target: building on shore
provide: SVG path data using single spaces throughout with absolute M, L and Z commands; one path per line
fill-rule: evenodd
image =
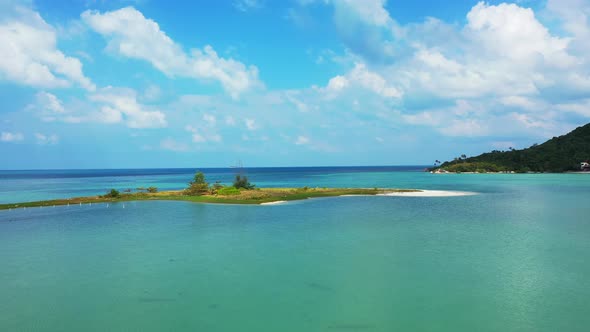
M 581 171 L 589 171 L 590 173 L 590 163 L 586 161 L 587 162 L 581 162 L 580 167 Z

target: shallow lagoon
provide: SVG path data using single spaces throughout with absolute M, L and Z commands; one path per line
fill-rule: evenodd
M 54 331 L 103 330 L 296 331 L 390 331 L 394 330 L 481 331 L 585 331 L 590 324 L 590 264 L 589 175 L 436 175 L 414 172 L 329 172 L 299 178 L 300 184 L 315 181 L 331 186 L 347 183 L 363 187 L 376 185 L 480 192 L 477 196 L 449 197 L 349 197 L 318 199 L 273 206 L 206 205 L 181 202 L 141 202 L 107 205 L 78 206 L 0 211 L 0 295 L 0 330 L 33 330 Z

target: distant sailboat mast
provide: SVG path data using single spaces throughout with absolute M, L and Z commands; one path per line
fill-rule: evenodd
M 241 160 L 238 160 L 236 164 L 237 165 L 230 166 L 230 168 L 235 169 L 237 170 L 237 174 L 242 175 L 243 173 L 243 165 Z

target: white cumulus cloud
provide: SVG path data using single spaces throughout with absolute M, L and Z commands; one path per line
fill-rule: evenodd
M 300 135 L 301 136 L 298 136 L 295 142 L 296 145 L 305 145 L 310 143 L 310 139 L 308 137 Z
M 160 111 L 141 104 L 137 101 L 137 94 L 134 90 L 122 88 L 106 87 L 98 91 L 89 97 L 90 100 L 103 105 L 97 118 L 107 123 L 112 123 L 125 122 L 128 127 L 133 128 L 154 128 L 165 127 L 167 124 L 165 114 Z
M 249 10 L 261 8 L 263 5 L 263 1 L 261 0 L 235 0 L 234 3 L 234 7 L 239 10 L 245 12 L 249 11 Z
M 58 143 L 59 141 L 59 137 L 55 134 L 49 134 L 35 133 L 36 143 L 39 145 L 54 145 Z
M 57 39 L 55 29 L 44 21 L 38 13 L 24 7 L 16 7 L 14 11 L 15 15 L 0 21 L 0 78 L 29 86 L 44 88 L 60 88 L 69 87 L 73 83 L 91 91 L 95 89 L 95 85 L 84 75 L 81 61 L 74 57 L 67 56 L 57 48 Z
M 1 132 L 0 135 L 0 141 L 3 142 L 16 142 L 24 140 L 24 135 L 21 133 L 14 132 L 16 133 L 10 132 Z
M 247 129 L 253 131 L 258 129 L 258 125 L 254 119 L 246 118 L 244 121 Z
M 199 126 L 186 125 L 185 130 L 191 133 L 192 137 L 192 141 L 195 143 L 216 142 L 220 142 L 223 140 L 222 136 L 209 126 L 208 125 L 197 127 Z
M 467 15 L 468 23 L 466 27 L 466 33 L 476 41 L 478 47 L 485 47 L 488 55 L 506 57 L 514 61 L 535 62 L 540 61 L 549 66 L 566 67 L 575 63 L 576 59 L 567 53 L 569 39 L 552 36 L 547 28 L 537 20 L 532 9 L 519 7 L 518 5 L 505 3 L 493 6 L 480 1 Z
M 163 31 L 155 21 L 147 18 L 140 12 L 131 6 L 114 11 L 102 13 L 95 11 L 87 11 L 82 14 L 82 20 L 88 24 L 92 29 L 108 40 L 107 50 L 131 58 L 143 60 L 150 63 L 157 69 L 171 77 L 187 77 L 202 80 L 211 80 L 218 81 L 233 98 L 238 98 L 241 93 L 261 84 L 258 79 L 258 69 L 254 66 L 247 66 L 240 62 L 231 58 L 227 59 L 220 57 L 214 49 L 208 45 L 201 49 L 192 49 L 188 54 Z
M 177 152 L 185 152 L 189 150 L 189 146 L 185 143 L 179 142 L 170 137 L 163 139 L 160 143 L 160 148 L 164 150 L 167 150 Z
M 330 95 L 334 93 L 337 93 L 349 87 L 357 86 L 373 92 L 380 96 L 388 98 L 398 98 L 402 97 L 403 93 L 395 87 L 389 84 L 386 79 L 377 73 L 372 71 L 367 68 L 366 64 L 362 63 L 356 63 L 353 69 L 344 76 L 339 75 L 330 79 L 326 88 L 326 92 Z

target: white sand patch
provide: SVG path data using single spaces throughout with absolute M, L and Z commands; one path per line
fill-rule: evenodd
M 382 194 L 377 194 L 380 196 L 394 196 L 415 197 L 446 197 L 467 196 L 474 195 L 478 194 L 474 192 L 455 191 L 431 190 L 423 190 L 415 192 L 394 192 Z
M 270 202 L 260 203 L 260 205 L 276 205 L 280 204 L 287 203 L 287 201 L 272 201 L 274 202 Z

